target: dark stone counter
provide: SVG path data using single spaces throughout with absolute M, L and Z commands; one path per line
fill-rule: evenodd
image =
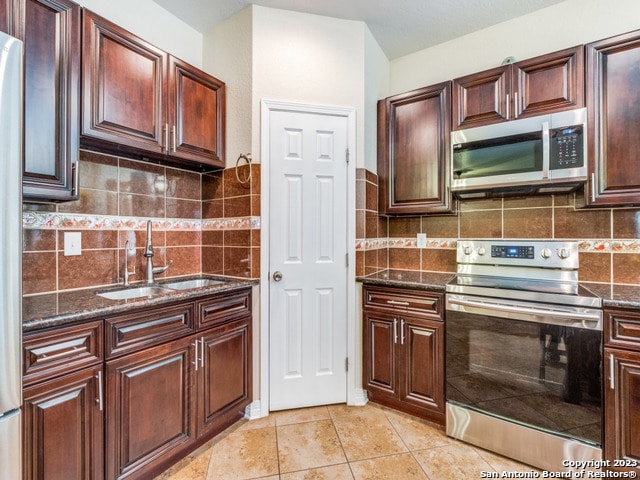
M 367 276 L 357 277 L 357 281 L 365 284 L 387 286 L 403 287 L 444 292 L 446 285 L 456 274 L 450 273 L 426 271 L 397 270 L 392 269 L 390 270 L 384 270 Z
M 232 291 L 258 284 L 258 280 L 204 275 L 170 279 L 166 281 L 185 280 L 196 278 L 215 278 L 229 280 L 224 283 L 212 286 L 196 288 L 185 290 L 176 290 L 170 293 L 127 300 L 112 300 L 96 295 L 97 292 L 115 289 L 116 286 L 28 296 L 23 297 L 22 309 L 23 323 L 23 331 L 26 332 L 119 314 L 137 308 L 159 305 L 172 302 L 185 300 L 227 291 Z M 145 285 L 136 284 L 131 287 Z

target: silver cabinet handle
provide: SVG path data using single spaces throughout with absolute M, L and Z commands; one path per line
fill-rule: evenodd
M 283 276 L 282 272 L 278 271 L 277 271 L 275 272 L 274 272 L 272 277 L 274 281 L 278 282 L 282 280 Z
M 397 343 L 398 336 L 397 333 L 397 319 L 394 319 L 393 322 L 393 330 L 394 344 Z
M 596 199 L 596 191 L 595 193 L 596 183 L 595 172 L 592 172 L 591 175 L 591 197 L 592 203 L 595 203 Z
M 197 339 L 194 341 L 195 353 L 195 359 L 193 363 L 195 366 L 195 371 L 199 370 L 198 369 L 198 345 L 199 343 Z
M 166 124 L 165 125 L 165 140 L 164 149 L 165 149 L 167 154 L 168 154 L 170 150 L 169 139 L 169 127 L 168 123 Z
M 401 324 L 400 328 L 401 336 L 401 345 L 404 345 L 405 338 L 405 334 L 404 327 L 405 323 L 404 319 L 401 319 Z
M 510 98 L 509 94 L 506 94 L 506 120 L 509 120 L 510 118 Z
M 172 149 L 173 153 L 176 153 L 177 149 L 176 140 L 176 129 L 175 125 L 173 125 L 171 130 L 172 138 Z
M 79 160 L 72 165 L 72 185 L 71 196 L 75 197 L 79 195 Z
M 200 342 L 201 342 L 200 355 L 200 365 L 204 370 L 205 364 L 205 341 L 204 336 L 202 336 Z
M 609 369 L 609 373 L 610 377 L 609 382 L 609 386 L 611 390 L 615 390 L 615 369 L 614 358 L 613 354 L 609 354 L 609 363 L 610 361 Z
M 399 306 L 408 306 L 411 304 L 408 302 L 391 300 L 387 300 L 387 304 Z
M 99 370 L 96 379 L 97 379 L 98 387 L 98 398 L 96 399 L 96 403 L 98 403 L 100 412 L 101 411 L 103 411 L 103 395 L 102 376 L 102 372 L 103 371 Z

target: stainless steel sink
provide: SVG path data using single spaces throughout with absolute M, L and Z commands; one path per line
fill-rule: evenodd
M 169 288 L 157 286 L 140 286 L 142 287 L 130 288 L 126 288 L 101 292 L 97 292 L 97 295 L 112 300 L 124 300 L 145 297 L 150 297 L 162 294 L 171 293 L 173 290 Z
M 220 280 L 205 278 L 196 278 L 198 279 L 183 280 L 164 283 L 161 285 L 164 287 L 177 290 L 185 290 L 194 288 L 198 288 L 212 286 L 227 283 L 227 280 Z

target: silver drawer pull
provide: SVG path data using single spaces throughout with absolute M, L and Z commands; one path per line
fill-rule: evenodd
M 395 305 L 400 306 L 408 306 L 411 304 L 408 302 L 399 301 L 391 300 L 387 300 L 387 304 Z

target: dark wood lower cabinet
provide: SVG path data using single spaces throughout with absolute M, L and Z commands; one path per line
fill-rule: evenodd
M 442 320 L 442 294 L 394 288 L 364 286 L 363 333 L 363 383 L 370 400 L 441 424 L 445 422 L 444 399 L 444 324 Z
M 150 479 L 244 416 L 244 409 L 252 401 L 252 338 L 251 287 L 203 296 L 198 299 L 132 309 L 125 314 L 91 320 L 80 324 L 26 333 L 23 340 L 24 454 L 24 480 L 81 480 Z
M 640 312 L 632 310 L 604 309 L 604 370 L 607 380 L 604 386 L 604 446 L 603 458 L 610 461 L 610 470 L 632 471 L 636 476 L 640 471 Z
M 106 363 L 107 414 L 106 419 L 106 471 L 108 479 L 135 478 L 148 478 L 176 460 L 195 438 L 195 419 L 191 409 L 193 355 L 192 338 L 188 337 L 128 355 Z
M 103 405 L 101 396 L 102 364 L 88 368 L 25 388 L 23 393 L 24 437 L 24 479 L 69 480 L 100 480 L 104 478 L 103 459 Z
M 244 408 L 251 402 L 251 357 L 251 339 L 250 318 L 246 318 L 207 330 L 197 337 L 200 342 L 200 362 L 197 374 L 198 423 L 197 428 L 198 437 L 215 435 L 244 416 Z

